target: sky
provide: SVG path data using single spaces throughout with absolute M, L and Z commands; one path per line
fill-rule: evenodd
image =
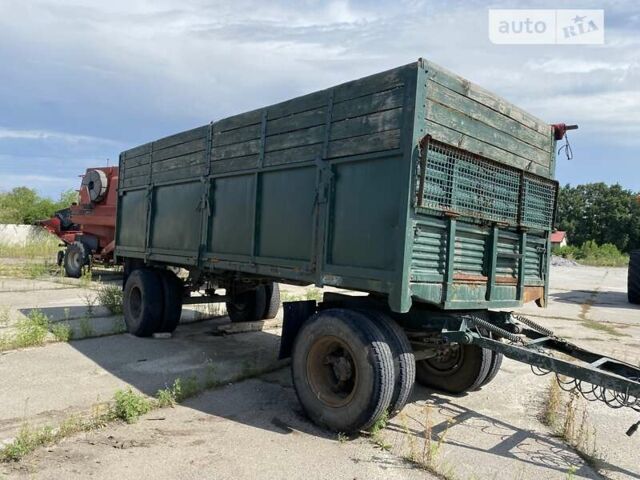
M 235 0 L 231 3 L 212 0 L 112 0 L 105 2 L 78 0 L 0 0 L 0 192 L 24 185 L 37 189 L 42 194 L 56 199 L 62 191 L 79 187 L 79 176 L 87 167 L 117 164 L 119 151 L 186 129 L 411 62 L 422 56 L 455 72 L 514 103 L 550 123 L 580 124 L 580 130 L 569 133 L 574 159 L 558 158 L 557 177 L 562 184 L 604 181 L 640 192 L 640 9 L 634 0 L 564 2 L 560 1 L 458 2 L 434 0 L 296 1 Z M 493 45 L 488 37 L 488 8 L 596 8 L 605 10 L 605 45 Z

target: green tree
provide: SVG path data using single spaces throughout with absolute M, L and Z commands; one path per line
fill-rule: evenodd
M 77 201 L 77 194 L 74 190 L 65 191 L 60 195 L 60 199 L 56 202 L 48 198 L 43 198 L 33 189 L 26 187 L 15 187 L 11 191 L 4 193 L 0 193 L 0 223 L 31 224 L 38 220 L 46 219 L 52 216 L 55 211 L 70 206 L 72 202 Z
M 586 242 L 593 241 L 600 245 L 609 244 L 615 245 L 619 250 L 627 252 L 633 249 L 640 248 L 640 205 L 638 201 L 638 195 L 617 185 L 607 185 L 603 183 L 593 183 L 572 187 L 568 185 L 562 187 L 559 193 L 557 222 L 558 229 L 567 231 L 570 242 L 575 245 L 582 245 Z

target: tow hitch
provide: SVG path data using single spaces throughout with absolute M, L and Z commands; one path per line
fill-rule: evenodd
M 441 333 L 446 341 L 472 344 L 501 353 L 510 358 L 530 365 L 533 373 L 540 376 L 555 373 L 560 387 L 566 391 L 580 393 L 587 401 L 600 401 L 612 408 L 629 408 L 640 413 L 640 368 L 612 358 L 589 351 L 555 335 L 552 331 L 539 325 L 526 317 L 506 313 L 493 315 L 490 321 L 473 314 L 460 315 L 461 321 L 458 330 L 446 330 Z M 630 427 L 626 433 L 630 437 L 640 428 L 640 421 Z

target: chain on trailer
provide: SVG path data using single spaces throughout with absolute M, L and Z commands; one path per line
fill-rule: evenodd
M 561 389 L 571 393 L 580 395 L 589 402 L 599 401 L 614 409 L 629 408 L 640 414 L 640 368 L 611 358 L 588 351 L 556 336 L 553 331 L 546 328 L 526 317 L 511 313 L 508 320 L 499 325 L 472 314 L 461 315 L 462 322 L 458 332 L 445 332 L 445 336 L 452 341 L 475 344 L 479 346 L 503 353 L 510 358 L 529 364 L 533 373 L 538 376 L 554 374 Z M 587 363 L 587 365 L 576 364 L 554 356 L 554 351 Z M 631 437 L 640 427 L 639 420 L 627 430 L 626 434 Z M 527 327 L 522 328 L 519 323 Z M 487 332 L 491 334 L 488 339 Z

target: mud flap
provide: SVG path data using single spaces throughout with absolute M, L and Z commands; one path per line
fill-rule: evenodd
M 279 355 L 278 359 L 290 358 L 294 342 L 297 335 L 302 325 L 309 317 L 315 313 L 316 309 L 316 301 L 312 300 L 305 301 L 283 302 L 283 323 L 282 332 Z

